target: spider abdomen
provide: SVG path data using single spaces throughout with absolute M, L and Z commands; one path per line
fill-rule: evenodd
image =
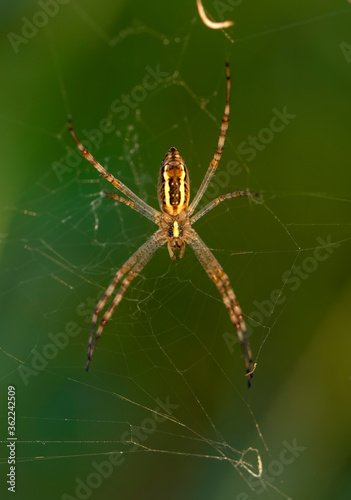
M 176 148 L 172 147 L 166 154 L 162 163 L 160 170 L 158 188 L 158 197 L 161 210 L 170 215 L 178 215 L 186 209 L 189 201 L 190 189 L 188 171 L 186 166 L 181 156 Z

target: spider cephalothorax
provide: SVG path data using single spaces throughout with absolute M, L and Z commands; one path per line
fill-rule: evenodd
M 245 191 L 237 191 L 220 196 L 209 203 L 193 215 L 209 184 L 220 160 L 229 123 L 230 74 L 228 63 L 226 69 L 227 86 L 226 101 L 217 149 L 198 191 L 190 204 L 190 182 L 187 168 L 177 149 L 173 147 L 169 149 L 160 168 L 158 188 L 158 198 L 161 212 L 151 207 L 120 181 L 107 171 L 80 142 L 73 129 L 71 120 L 68 124 L 69 130 L 83 156 L 118 190 L 126 196 L 126 198 L 117 194 L 106 193 L 108 197 L 126 205 L 153 221 L 159 228 L 124 264 L 116 273 L 111 283 L 94 310 L 90 332 L 86 368 L 88 370 L 92 354 L 104 327 L 109 320 L 114 310 L 122 299 L 131 282 L 142 270 L 158 249 L 166 243 L 172 260 L 183 257 L 186 244 L 190 245 L 199 261 L 218 290 L 228 311 L 231 320 L 236 329 L 246 365 L 246 373 L 249 387 L 254 368 L 251 350 L 241 309 L 237 301 L 228 277 L 215 257 L 192 227 L 195 222 L 222 201 L 239 196 L 252 196 L 256 194 Z M 95 331 L 98 316 L 118 285 L 118 289 Z
M 191 227 L 191 225 L 186 213 L 186 210 L 178 215 L 174 216 L 164 213 L 159 224 L 161 230 L 167 234 L 167 246 L 170 256 L 172 260 L 180 259 L 183 257 L 185 249 L 185 238 Z

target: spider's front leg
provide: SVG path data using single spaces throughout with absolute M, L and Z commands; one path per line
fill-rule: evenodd
M 80 141 L 75 133 L 71 119 L 68 119 L 68 128 L 71 135 L 76 143 L 78 148 L 85 159 L 89 161 L 94 168 L 109 182 L 117 189 L 130 199 L 128 200 L 116 195 L 115 199 L 129 206 L 154 222 L 158 224 L 160 216 L 160 212 L 151 207 L 141 199 L 132 191 L 118 179 L 116 178 L 103 167 L 84 146 Z
M 224 194 L 226 195 L 221 195 L 207 204 L 194 215 L 191 218 L 191 224 L 193 224 L 220 203 L 226 200 L 237 197 L 243 196 L 254 197 L 258 197 L 259 195 L 258 193 L 245 191 L 235 191 L 235 192 Z

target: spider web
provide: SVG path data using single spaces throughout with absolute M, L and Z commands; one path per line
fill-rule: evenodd
M 351 390 L 348 363 L 340 363 L 340 352 L 350 355 L 348 299 L 350 292 L 348 257 L 350 237 L 349 193 L 339 181 L 349 179 L 346 158 L 350 157 L 348 112 L 349 36 L 350 9 L 345 2 L 288 9 L 254 3 L 256 16 L 248 2 L 213 2 L 203 6 L 214 19 L 234 18 L 236 25 L 225 33 L 204 28 L 191 1 L 178 8 L 162 3 L 106 3 L 105 8 L 73 1 L 63 5 L 16 53 L 7 36 L 10 31 L 20 33 L 25 19 L 40 21 L 41 6 L 36 3 L 7 12 L 4 48 L 10 77 L 2 84 L 12 97 L 10 106 L 4 102 L 5 167 L 12 176 L 4 179 L 2 243 L 2 339 L 0 349 L 3 390 L 1 471 L 4 491 L 8 473 L 7 386 L 16 387 L 16 491 L 19 498 L 28 498 L 28 490 L 39 498 L 124 498 L 203 498 L 207 499 L 300 498 L 313 487 L 315 498 L 329 498 L 328 491 L 350 492 L 344 469 L 350 457 L 345 434 L 349 435 L 349 405 L 345 405 L 345 390 Z M 150 221 L 104 197 L 112 189 L 78 153 L 67 131 L 66 116 L 71 114 L 78 136 L 100 162 L 150 205 L 157 207 L 156 184 L 160 162 L 171 145 L 177 147 L 188 166 L 193 197 L 215 151 L 225 99 L 224 61 L 230 61 L 232 78 L 231 121 L 220 166 L 200 206 L 221 194 L 243 188 L 261 193 L 258 202 L 246 199 L 229 200 L 210 212 L 194 227 L 225 269 L 243 310 L 257 367 L 251 391 L 247 391 L 244 366 L 236 335 L 220 296 L 188 247 L 181 261 L 171 262 L 166 248 L 161 248 L 131 286 L 103 333 L 87 374 L 84 369 L 92 311 L 116 271 L 156 228 Z M 312 474 L 328 466 L 330 473 L 315 486 Z M 329 458 L 321 453 L 321 438 L 328 440 Z M 337 331 L 337 347 L 330 339 L 330 330 Z M 22 93 L 26 81 L 30 89 L 30 99 Z M 39 83 L 29 82 L 29 67 Z M 15 71 L 25 75 L 18 83 Z M 301 76 L 301 57 L 306 75 Z M 326 87 L 313 85 L 326 80 Z

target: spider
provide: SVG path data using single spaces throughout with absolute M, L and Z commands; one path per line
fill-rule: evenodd
M 258 196 L 247 191 L 237 191 L 220 196 L 210 202 L 193 215 L 215 172 L 221 157 L 229 122 L 230 104 L 230 66 L 226 62 L 226 101 L 217 148 L 213 158 L 194 198 L 189 205 L 190 188 L 188 171 L 183 159 L 175 147 L 171 147 L 164 157 L 159 173 L 158 188 L 158 199 L 161 212 L 148 205 L 126 186 L 105 169 L 80 142 L 73 128 L 71 120 L 68 121 L 68 129 L 83 156 L 96 168 L 98 172 L 120 192 L 124 194 L 126 199 L 118 194 L 105 193 L 107 197 L 125 204 L 160 226 L 155 232 L 119 269 L 94 310 L 92 320 L 88 345 L 88 353 L 85 369 L 88 370 L 92 355 L 104 328 L 133 280 L 142 270 L 160 247 L 167 243 L 169 254 L 172 260 L 183 257 L 186 244 L 190 245 L 204 269 L 217 288 L 228 311 L 231 321 L 236 329 L 245 362 L 248 387 L 250 387 L 254 369 L 251 350 L 243 315 L 226 273 L 212 253 L 193 228 L 193 224 L 221 202 L 239 196 Z M 97 327 L 98 317 L 118 284 L 119 288 Z

